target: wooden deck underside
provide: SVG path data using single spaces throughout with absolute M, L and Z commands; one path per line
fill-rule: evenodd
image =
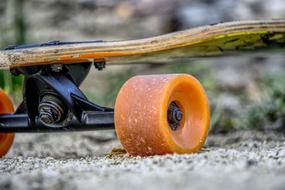
M 275 48 L 279 49 L 285 47 L 285 20 L 268 20 L 266 21 L 254 21 L 232 22 L 218 24 L 199 27 L 187 30 L 154 37 L 136 40 L 132 40 L 112 42 L 103 42 L 85 43 L 42 47 L 11 50 L 0 51 L 0 67 L 4 68 L 44 64 L 65 63 L 77 63 L 96 60 L 105 59 L 107 64 L 141 63 L 148 62 L 163 62 L 175 59 L 196 57 L 228 54 L 228 53 L 249 51 L 256 50 L 265 50 Z

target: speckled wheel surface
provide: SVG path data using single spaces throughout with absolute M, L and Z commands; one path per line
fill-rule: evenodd
M 176 153 L 191 153 L 199 151 L 204 144 L 208 133 L 210 117 L 208 101 L 205 91 L 199 81 L 192 76 L 187 74 L 175 74 L 171 75 L 154 75 L 136 76 L 128 80 L 121 89 L 117 97 L 115 105 L 115 127 L 117 135 L 126 151 L 130 154 L 143 156 L 159 154 Z
M 7 153 L 11 146 L 12 146 L 15 134 L 13 133 L 0 133 L 0 157 L 4 156 Z M 0 91 L 0 113 L 13 113 L 14 111 L 13 103 L 12 102 L 8 96 L 5 93 L 1 88 Z

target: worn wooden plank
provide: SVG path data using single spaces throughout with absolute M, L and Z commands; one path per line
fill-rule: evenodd
M 42 64 L 65 63 L 74 63 L 90 61 L 94 59 L 100 59 L 104 58 L 109 64 L 113 64 L 153 62 L 157 62 L 166 61 L 177 58 L 194 57 L 214 55 L 222 55 L 231 52 L 235 52 L 264 49 L 281 48 L 285 47 L 285 20 L 268 20 L 264 21 L 248 21 L 221 23 L 220 24 L 204 26 L 159 36 L 136 40 L 131 40 L 111 42 L 84 43 L 44 47 L 31 48 L 11 50 L 0 51 L 0 67 L 5 68 L 9 67 L 28 66 Z

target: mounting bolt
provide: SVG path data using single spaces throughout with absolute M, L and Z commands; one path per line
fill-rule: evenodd
M 99 71 L 104 69 L 106 65 L 106 63 L 104 59 L 94 59 L 94 64 L 95 68 L 99 70 Z
M 60 72 L 62 70 L 63 66 L 62 64 L 55 64 L 51 65 L 51 70 L 55 72 Z
M 60 99 L 54 95 L 50 94 L 45 94 L 47 95 L 44 95 L 38 107 L 39 117 L 42 122 L 46 124 L 54 124 L 59 122 L 64 118 L 65 114 L 65 109 L 64 105 Z

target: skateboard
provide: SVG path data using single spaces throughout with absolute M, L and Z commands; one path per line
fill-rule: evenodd
M 125 82 L 118 94 L 113 108 L 104 107 L 89 101 L 79 88 L 93 64 L 99 71 L 112 64 L 130 64 L 171 62 L 177 60 L 197 57 L 226 55 L 241 52 L 246 52 L 270 50 L 281 50 L 285 45 L 285 20 L 267 20 L 263 21 L 247 21 L 222 23 L 194 28 L 187 30 L 154 37 L 136 40 L 118 41 L 102 41 L 68 42 L 53 41 L 41 44 L 19 45 L 9 46 L 0 52 L 0 68 L 9 69 L 12 75 L 24 75 L 23 100 L 15 111 L 11 99 L 0 89 L 0 156 L 5 155 L 13 143 L 14 133 L 27 132 L 66 132 L 77 131 L 115 129 L 117 136 L 125 150 L 131 155 L 146 156 L 150 155 L 174 153 L 180 154 L 198 152 L 203 146 L 208 134 L 210 119 L 209 105 L 206 93 L 199 81 L 192 76 L 187 74 L 145 75 L 135 76 Z

